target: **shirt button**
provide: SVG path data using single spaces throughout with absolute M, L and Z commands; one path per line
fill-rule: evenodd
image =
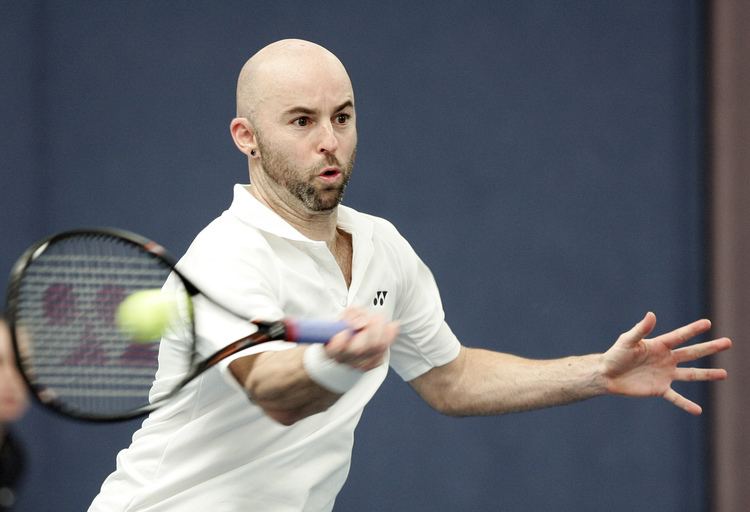
M 334 301 L 342 307 L 346 307 L 348 303 L 347 296 L 345 293 L 342 293 L 342 290 L 335 288 L 329 288 L 329 292 Z

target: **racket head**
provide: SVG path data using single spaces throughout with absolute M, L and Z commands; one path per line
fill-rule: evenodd
M 182 298 L 170 326 L 195 344 L 195 331 L 190 300 L 196 289 L 175 269 L 175 259 L 160 245 L 139 235 L 122 230 L 109 228 L 90 228 L 62 232 L 36 242 L 19 259 L 13 267 L 8 288 L 6 313 L 18 366 L 32 394 L 42 405 L 70 418 L 97 422 L 120 421 L 145 415 L 157 406 L 148 399 L 158 365 L 159 339 L 135 340 L 117 326 L 116 313 L 121 302 L 135 292 L 160 289 L 171 274 L 176 295 Z

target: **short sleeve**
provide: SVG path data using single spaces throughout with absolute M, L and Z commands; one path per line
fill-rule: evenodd
M 272 261 L 266 254 L 267 250 L 262 240 L 236 248 L 223 246 L 226 236 L 216 240 L 212 239 L 211 234 L 204 232 L 196 240 L 178 264 L 178 270 L 191 279 L 197 288 L 218 302 L 217 304 L 200 295 L 196 296 L 193 304 L 195 321 L 196 347 L 201 358 L 206 358 L 230 343 L 254 333 L 256 328 L 252 320 L 274 321 L 283 318 Z M 282 341 L 274 341 L 251 347 L 226 358 L 219 362 L 216 367 L 234 388 L 241 388 L 227 368 L 234 359 L 261 352 L 284 350 L 295 346 L 295 344 Z
M 449 363 L 457 357 L 460 350 L 460 343 L 444 319 L 444 313 L 437 285 L 431 272 L 408 244 L 404 241 L 408 247 L 404 250 L 401 260 L 403 289 L 402 296 L 395 312 L 395 318 L 400 324 L 400 334 L 391 348 L 390 365 L 403 380 L 409 381 L 436 367 Z

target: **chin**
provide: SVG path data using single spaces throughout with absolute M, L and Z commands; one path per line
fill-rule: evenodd
M 332 211 L 336 209 L 340 203 L 340 201 L 333 202 L 317 203 L 310 206 L 309 209 L 315 212 L 322 213 L 328 212 Z
M 307 208 L 312 211 L 322 213 L 334 210 L 341 202 L 343 198 L 343 189 L 335 189 L 331 190 L 323 191 L 301 198 Z

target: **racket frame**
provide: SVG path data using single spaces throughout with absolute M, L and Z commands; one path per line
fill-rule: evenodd
M 287 333 L 293 329 L 286 320 L 271 322 L 252 321 L 232 308 L 218 301 L 199 289 L 185 276 L 176 267 L 177 260 L 161 245 L 147 238 L 123 229 L 106 227 L 93 227 L 76 229 L 60 232 L 41 239 L 30 246 L 18 259 L 12 268 L 6 295 L 6 308 L 5 315 L 10 333 L 16 364 L 28 388 L 36 401 L 41 405 L 69 418 L 86 422 L 107 423 L 125 421 L 142 417 L 158 408 L 180 392 L 184 386 L 223 359 L 252 346 L 269 341 L 287 339 Z M 257 331 L 247 336 L 228 344 L 196 364 L 197 354 L 195 347 L 196 339 L 195 322 L 190 323 L 191 335 L 193 346 L 189 370 L 183 379 L 171 390 L 157 400 L 135 409 L 125 412 L 113 414 L 88 414 L 70 407 L 56 397 L 53 390 L 40 387 L 29 375 L 23 360 L 21 343 L 18 338 L 16 320 L 20 288 L 26 271 L 38 257 L 42 255 L 48 246 L 63 240 L 82 236 L 118 238 L 132 245 L 137 246 L 162 262 L 181 280 L 190 298 L 200 295 L 210 302 L 239 318 L 245 319 L 257 326 Z

